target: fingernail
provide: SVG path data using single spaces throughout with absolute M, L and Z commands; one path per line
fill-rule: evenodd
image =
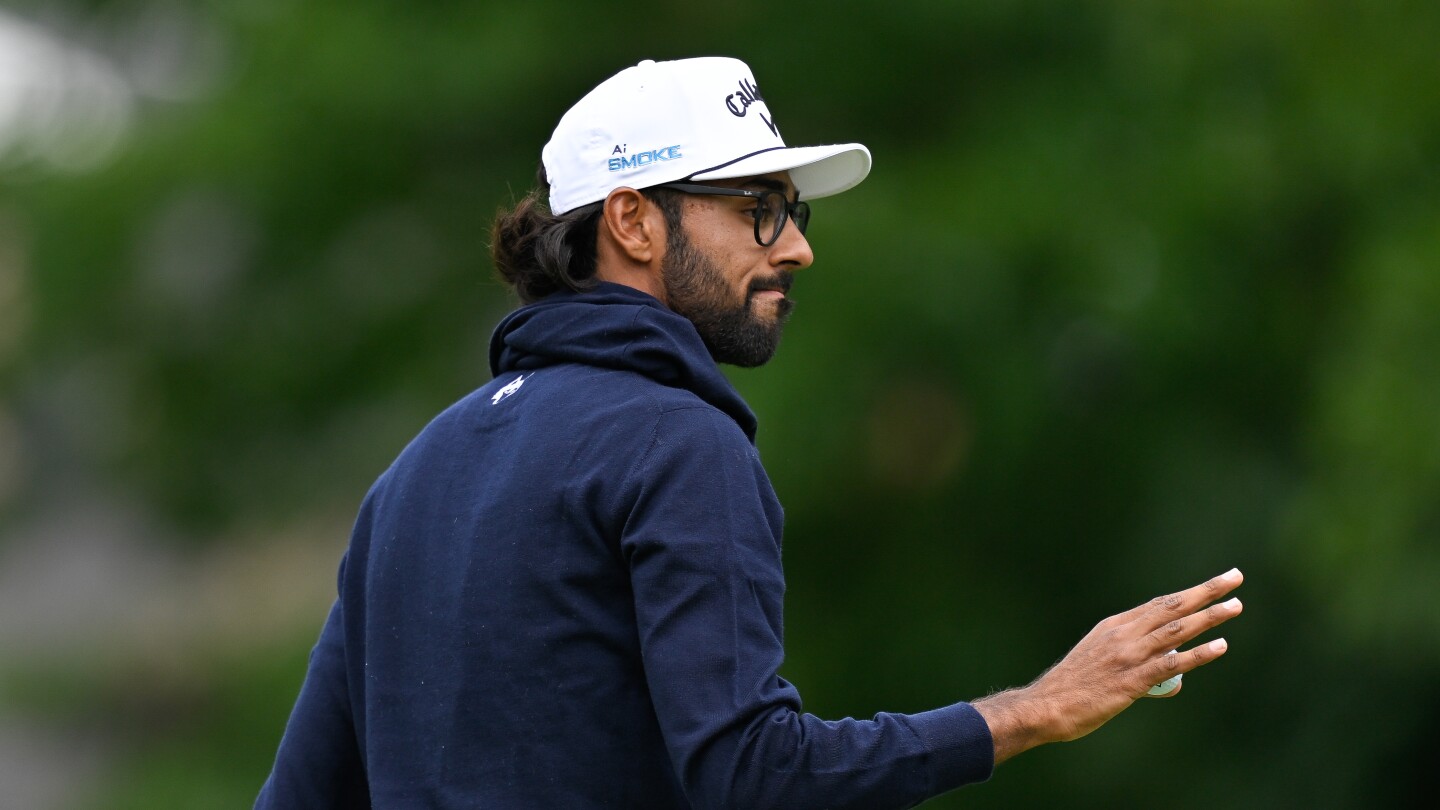
M 1233 568 L 1221 575 L 1223 579 L 1239 579 L 1242 575 L 1238 568 Z
M 1222 607 L 1233 610 L 1240 609 L 1242 602 L 1237 598 L 1232 598 L 1223 603 L 1222 602 Z
M 1208 645 L 1210 651 L 1217 653 L 1223 652 L 1227 649 L 1228 645 L 1227 641 L 1223 638 L 1212 640 Z

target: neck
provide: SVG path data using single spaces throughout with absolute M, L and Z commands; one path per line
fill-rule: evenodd
M 657 256 L 648 261 L 639 261 L 622 251 L 602 235 L 597 242 L 597 262 L 596 279 L 628 286 L 652 296 L 668 306 L 668 301 L 661 271 L 661 257 Z

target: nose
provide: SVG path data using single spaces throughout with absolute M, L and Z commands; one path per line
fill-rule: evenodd
M 786 267 L 792 270 L 805 269 L 813 263 L 814 256 L 806 237 L 792 221 L 787 220 L 778 239 L 771 248 L 770 257 L 770 265 L 777 267 Z

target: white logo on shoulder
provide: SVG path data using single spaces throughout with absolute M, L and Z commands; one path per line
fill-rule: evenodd
M 492 396 L 492 405 L 497 405 L 502 401 L 518 391 L 528 377 L 522 375 L 503 387 Z

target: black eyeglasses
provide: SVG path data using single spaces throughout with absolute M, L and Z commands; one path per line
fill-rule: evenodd
M 684 183 L 665 183 L 653 187 L 670 189 L 693 194 L 749 197 L 757 200 L 756 208 L 750 212 L 755 220 L 754 234 L 757 244 L 768 248 L 778 240 L 788 219 L 793 220 L 801 234 L 805 233 L 810 217 L 810 207 L 808 202 L 797 200 L 791 203 L 783 191 L 775 190 L 758 191 Z

